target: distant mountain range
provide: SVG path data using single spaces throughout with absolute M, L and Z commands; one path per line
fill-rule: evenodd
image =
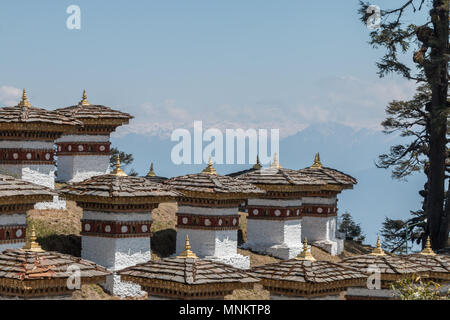
M 340 170 L 355 177 L 359 181 L 353 190 L 344 191 L 339 197 L 339 212 L 349 211 L 361 226 L 366 235 L 366 242 L 374 244 L 385 217 L 398 218 L 409 217 L 409 210 L 415 210 L 421 207 L 421 198 L 418 194 L 425 181 L 423 174 L 417 174 L 404 181 L 392 180 L 390 171 L 376 168 L 375 163 L 379 154 L 387 152 L 390 145 L 399 141 L 397 137 L 388 136 L 379 131 L 373 131 L 365 129 L 356 130 L 351 127 L 334 123 L 314 124 L 293 135 L 280 140 L 280 162 L 283 167 L 295 169 L 306 167 L 312 164 L 315 153 L 319 151 L 323 165 Z M 130 134 L 112 137 L 112 146 L 118 147 L 122 151 L 133 154 L 135 161 L 128 169 L 134 168 L 141 176 L 147 173 L 151 162 L 153 162 L 156 174 L 169 177 L 202 171 L 205 165 L 175 165 L 170 161 L 171 150 L 177 143 L 163 137 L 128 133 Z M 216 169 L 221 175 L 248 168 L 252 165 L 215 165 Z

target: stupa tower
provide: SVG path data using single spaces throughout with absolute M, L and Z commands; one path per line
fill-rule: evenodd
M 28 100 L 25 88 L 21 100 L 17 106 L 0 108 L 0 172 L 6 174 L 43 186 L 54 189 L 55 164 L 54 161 L 54 142 L 63 134 L 69 134 L 77 129 L 82 123 L 76 120 L 53 111 L 33 107 Z M 36 207 L 40 209 L 49 208 L 65 208 L 65 202 L 59 202 L 56 197 L 53 202 L 47 203 L 39 203 Z
M 110 135 L 118 127 L 129 122 L 129 120 L 133 118 L 130 114 L 115 110 L 103 105 L 93 105 L 87 99 L 86 91 L 83 91 L 82 99 L 77 105 L 58 109 L 56 110 L 65 116 L 74 118 L 82 122 L 83 126 L 78 128 L 76 132 L 70 134 L 64 135 L 56 141 L 57 145 L 58 169 L 56 180 L 62 182 L 78 182 L 97 175 L 101 175 L 109 173 L 110 158 Z
M 118 158 L 115 170 L 110 174 L 92 177 L 81 182 L 71 184 L 61 189 L 61 193 L 68 199 L 76 201 L 79 206 L 83 208 L 82 227 L 82 258 L 93 261 L 105 267 L 110 271 L 115 272 L 126 267 L 149 261 L 151 257 L 150 245 L 151 233 L 150 229 L 152 224 L 151 213 L 162 202 L 172 202 L 180 194 L 167 186 L 152 182 L 145 178 L 129 176 L 122 170 Z M 137 296 L 142 294 L 139 286 L 120 282 L 119 276 L 115 274 L 109 278 L 104 287 L 115 295 L 122 296 Z
M 180 254 L 184 249 L 186 236 L 189 236 L 193 250 L 200 258 L 204 258 L 246 269 L 250 267 L 249 257 L 237 254 L 237 246 L 239 222 L 238 208 L 243 199 L 259 196 L 265 192 L 252 185 L 231 177 L 219 175 L 214 168 L 210 159 L 208 165 L 201 173 L 182 176 L 170 179 L 164 182 L 184 194 L 178 199 L 177 224 L 177 234 L 176 253 Z

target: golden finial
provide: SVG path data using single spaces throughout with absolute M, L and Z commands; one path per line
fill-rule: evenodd
M 419 253 L 422 255 L 436 255 L 436 253 L 432 250 L 431 245 L 430 235 L 429 237 L 428 235 L 424 249 Z
M 256 162 L 253 167 L 253 169 L 261 169 L 262 167 L 260 163 L 259 157 L 257 154 Z
M 209 161 L 207 167 L 201 172 L 204 173 L 213 175 L 217 175 L 217 173 L 213 166 L 212 159 L 210 156 Z
M 317 152 L 315 156 L 314 162 L 312 166 L 310 167 L 313 168 L 322 168 L 322 164 L 320 160 L 320 154 Z
M 386 255 L 382 248 L 381 247 L 381 243 L 379 235 L 377 238 L 376 248 L 374 248 L 370 255 Z
M 195 253 L 191 251 L 191 248 L 188 235 L 186 235 L 185 242 L 185 250 L 179 255 L 176 257 L 179 258 L 184 259 L 189 258 L 196 259 L 198 258 Z
M 25 250 L 35 252 L 42 252 L 44 251 L 41 247 L 36 241 L 37 239 L 34 225 L 32 225 L 31 228 L 31 234 L 28 239 L 24 247 L 22 248 Z
M 271 168 L 282 168 L 282 167 L 279 162 L 278 159 L 278 154 L 276 153 L 274 153 L 274 158 L 272 163 L 270 167 Z
M 27 98 L 26 90 L 24 88 L 23 90 L 22 99 L 19 103 L 18 106 L 21 107 L 31 107 L 31 105 Z
M 89 101 L 87 99 L 86 90 L 83 90 L 83 93 L 82 100 L 78 103 L 83 106 L 87 106 L 90 105 Z
M 308 248 L 307 238 L 305 237 L 303 245 L 303 251 L 294 259 L 299 260 L 301 260 L 316 261 L 316 260 L 312 255 L 309 249 Z
M 127 176 L 127 175 L 121 168 L 120 156 L 118 154 L 116 160 L 116 165 L 114 171 L 112 173 L 113 175 L 120 176 Z
M 154 173 L 153 163 L 153 161 L 150 166 L 150 170 L 147 175 L 148 177 L 152 177 L 156 176 L 155 171 Z

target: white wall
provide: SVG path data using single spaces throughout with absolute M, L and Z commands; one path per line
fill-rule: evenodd
M 7 174 L 11 175 L 20 179 L 40 185 L 54 189 L 54 173 L 55 169 L 54 165 L 42 165 L 20 164 L 16 165 L 12 164 L 0 164 L 0 170 Z
M 189 237 L 192 251 L 199 257 L 212 256 L 223 257 L 236 255 L 237 251 L 237 230 L 210 230 L 190 229 L 186 229 L 179 227 L 177 232 L 176 253 L 177 255 L 184 251 L 186 233 Z
M 110 171 L 109 165 L 110 155 L 78 155 L 70 156 L 60 155 L 58 158 L 58 166 L 57 181 L 62 182 L 79 182 L 90 178 L 94 176 L 108 174 Z

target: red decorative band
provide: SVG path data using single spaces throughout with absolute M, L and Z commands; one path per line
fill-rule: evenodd
M 64 155 L 109 155 L 110 151 L 110 142 L 66 142 L 62 143 L 57 143 L 57 156 Z
M 42 164 L 54 164 L 54 149 L 32 149 L 4 148 L 0 148 L 0 163 L 5 164 L 29 163 Z
M 235 230 L 239 229 L 239 215 L 201 215 L 189 214 L 177 213 L 177 227 L 186 228 L 202 229 L 215 230 Z
M 13 243 L 21 242 L 25 242 L 26 236 L 26 225 L 9 225 L 7 226 L 1 226 L 0 229 L 0 244 Z
M 151 227 L 152 221 L 149 220 L 145 221 L 115 221 L 93 220 L 88 220 L 82 219 L 81 222 L 82 226 L 82 230 L 81 235 L 90 236 L 105 237 L 118 238 L 141 237 L 151 237 Z
M 337 206 L 335 205 L 303 205 L 302 208 L 304 217 L 305 216 L 333 216 L 337 215 Z
M 297 206 L 281 207 L 257 206 L 247 206 L 248 212 L 248 219 L 255 219 L 278 220 L 284 220 L 301 219 L 302 215 L 302 208 Z

